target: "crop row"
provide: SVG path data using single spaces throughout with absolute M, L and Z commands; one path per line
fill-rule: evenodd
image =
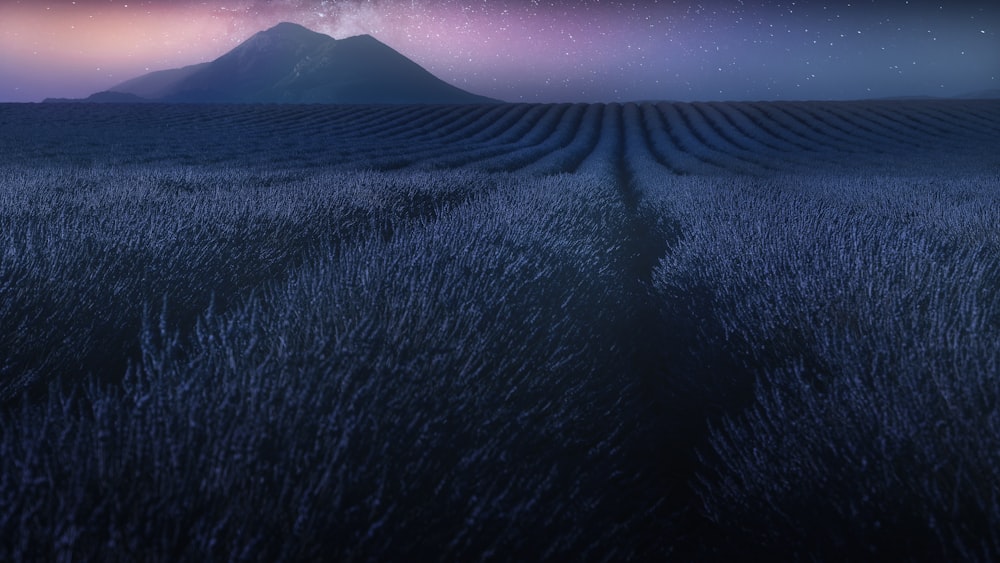
M 118 343 L 133 342 L 145 305 L 168 301 L 175 320 L 187 324 L 210 303 L 224 308 L 241 295 L 313 255 L 317 245 L 368 238 L 390 238 L 402 222 L 433 217 L 455 205 L 493 189 L 498 180 L 464 171 L 451 172 L 446 178 L 429 174 L 326 173 L 299 175 L 279 172 L 258 174 L 228 167 L 206 170 L 184 168 L 100 167 L 87 171 L 17 168 L 0 170 L 0 356 L 0 401 L 8 400 L 33 384 L 63 373 L 90 372 L 103 376 L 121 371 L 131 351 Z
M 278 560 L 435 558 L 476 560 L 492 552 L 502 559 L 543 555 L 558 559 L 579 555 L 622 560 L 651 557 L 669 551 L 672 521 L 646 454 L 640 427 L 643 401 L 628 367 L 629 334 L 621 247 L 628 220 L 615 184 L 596 176 L 528 177 L 460 170 L 425 174 L 373 172 L 257 175 L 236 169 L 140 168 L 96 171 L 27 170 L 0 177 L 3 187 L 0 277 L 0 350 L 8 399 L 30 383 L 43 393 L 8 401 L 0 419 L 0 559 Z
M 644 156 L 631 165 L 634 184 L 658 230 L 680 232 L 654 266 L 649 284 L 669 338 L 662 340 L 659 378 L 675 409 L 698 409 L 709 423 L 693 487 L 703 514 L 733 535 L 746 537 L 770 554 L 806 553 L 815 560 L 871 559 L 995 561 L 1000 549 L 1000 495 L 995 485 L 1000 479 L 1000 395 L 996 378 L 1000 370 L 1000 255 L 998 179 L 995 170 L 946 169 L 938 175 L 870 174 L 818 177 L 723 178 L 695 177 L 664 179 Z
M 775 171 L 826 171 L 876 165 L 887 167 L 925 157 L 933 161 L 996 159 L 981 148 L 1000 131 L 1000 110 L 990 101 L 868 101 L 860 102 L 780 102 L 593 104 L 510 104 L 473 106 L 165 105 L 0 105 L 0 125 L 6 133 L 0 147 L 10 161 L 39 160 L 85 164 L 98 160 L 140 163 L 214 164 L 228 161 L 271 167 L 333 166 L 351 168 L 464 168 L 542 173 L 575 172 L 604 136 L 640 135 L 665 171 L 676 174 L 769 174 Z
M 290 106 L 0 106 L 0 259 L 0 558 L 181 560 L 456 559 L 732 560 L 760 548 L 773 558 L 995 560 L 1000 546 L 999 458 L 1000 275 L 997 184 L 999 106 L 984 102 L 868 102 L 864 103 L 592 104 L 377 107 Z

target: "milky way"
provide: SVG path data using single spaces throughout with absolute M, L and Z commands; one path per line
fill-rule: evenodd
M 119 0 L 0 1 L 0 101 L 36 101 L 46 97 L 84 96 L 149 71 L 215 59 L 254 33 L 282 21 L 292 21 L 337 38 L 369 33 L 447 81 L 476 93 L 511 101 L 741 100 L 750 99 L 839 99 L 924 95 L 945 96 L 1000 88 L 1000 1 L 934 2 L 911 0 L 844 2 L 799 1 L 795 2 L 737 1 L 724 2 L 494 1 L 371 0 L 342 2 L 321 0 L 143 1 Z

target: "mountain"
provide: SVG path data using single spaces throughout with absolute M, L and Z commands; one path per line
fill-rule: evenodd
M 149 73 L 114 86 L 108 91 L 160 102 L 287 103 L 496 103 L 500 101 L 470 93 L 442 81 L 409 59 L 369 35 L 356 36 L 338 40 L 296 24 L 286 22 L 257 33 L 227 53 L 210 62 L 180 68 Z M 111 95 L 99 92 L 87 100 L 100 96 L 108 100 Z

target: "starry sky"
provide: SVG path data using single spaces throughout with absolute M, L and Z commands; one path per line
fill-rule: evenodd
M 702 1 L 665 0 L 641 2 L 601 0 L 202 0 L 0 0 L 0 102 L 39 101 L 47 97 L 83 97 L 147 72 L 213 60 L 257 32 L 286 20 L 338 38 L 369 33 L 443 79 L 475 93 L 510 101 L 542 102 L 577 101 L 834 99 L 930 95 L 947 96 L 1000 88 L 1000 0 Z

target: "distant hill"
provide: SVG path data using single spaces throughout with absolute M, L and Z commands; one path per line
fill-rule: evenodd
M 493 99 L 473 94 L 446 83 L 401 54 L 370 36 L 364 35 L 338 40 L 296 24 L 286 22 L 257 33 L 227 53 L 210 62 L 150 73 L 124 82 L 84 100 L 90 102 L 113 101 L 141 101 L 209 103 L 438 103 L 451 104 L 500 102 Z M 113 100 L 115 94 L 132 97 Z
M 877 99 L 884 100 L 897 100 L 901 101 L 920 100 L 966 99 L 1000 99 L 1000 89 L 988 89 L 986 90 L 974 91 L 952 96 L 939 96 L 921 95 L 899 96 L 886 97 Z
M 82 101 L 92 103 L 149 103 L 153 101 L 130 93 L 107 91 L 103 91 L 94 94 L 82 100 L 78 99 L 64 98 L 45 98 L 42 103 L 77 103 Z
M 1000 99 L 1000 89 L 989 89 L 974 92 L 966 93 L 957 97 L 964 99 Z

